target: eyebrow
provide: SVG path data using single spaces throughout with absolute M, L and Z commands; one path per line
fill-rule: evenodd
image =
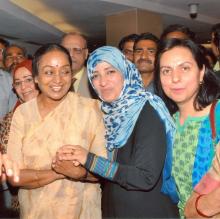
M 57 66 L 54 66 L 50 65 L 46 65 L 41 68 L 44 68 L 48 67 L 53 68 Z M 59 67 L 70 67 L 70 64 L 65 64 L 67 65 L 65 65 Z

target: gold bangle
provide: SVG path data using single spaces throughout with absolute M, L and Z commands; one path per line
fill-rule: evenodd
M 195 204 L 195 206 L 196 210 L 199 215 L 206 218 L 212 218 L 212 216 L 209 216 L 205 214 L 198 209 L 198 203 L 200 199 L 200 198 L 204 196 L 204 194 L 199 195 L 196 199 Z

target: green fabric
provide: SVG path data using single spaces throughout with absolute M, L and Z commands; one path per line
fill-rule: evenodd
M 179 195 L 180 200 L 178 204 L 180 215 L 183 218 L 183 212 L 185 204 L 189 197 L 193 189 L 192 184 L 192 173 L 194 162 L 198 140 L 198 134 L 201 123 L 206 117 L 197 117 L 193 118 L 191 117 L 187 118 L 182 126 L 180 125 L 179 120 L 179 113 L 175 113 L 174 117 L 176 124 L 177 129 L 174 142 L 173 153 L 173 163 L 172 174 L 175 180 L 177 187 Z

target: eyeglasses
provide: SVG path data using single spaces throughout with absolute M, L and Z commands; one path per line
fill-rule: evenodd
M 14 85 L 15 88 L 20 88 L 24 82 L 25 85 L 29 85 L 33 83 L 34 83 L 34 79 L 31 77 L 29 77 L 21 81 L 15 81 L 13 85 Z
M 9 55 L 11 56 L 6 56 L 6 60 L 9 61 L 14 61 L 15 59 L 20 60 L 24 59 L 24 56 L 22 55 L 13 56 Z
M 133 55 L 133 51 L 128 49 L 123 49 L 123 53 L 126 55 Z
M 67 49 L 69 52 L 70 54 L 71 52 L 79 55 L 83 53 L 83 49 L 84 50 L 88 48 L 67 48 Z

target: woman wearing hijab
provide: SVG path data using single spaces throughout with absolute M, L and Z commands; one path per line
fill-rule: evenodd
M 106 146 L 108 153 L 108 159 L 89 152 L 80 146 L 72 145 L 66 145 L 60 148 L 57 155 L 57 160 L 73 160 L 75 165 L 81 164 L 89 171 L 104 178 L 104 183 L 102 195 L 102 210 L 103 218 L 172 218 L 177 217 L 176 207 L 171 202 L 168 197 L 161 193 L 161 187 L 164 187 L 162 179 L 163 168 L 166 156 L 166 151 L 170 145 L 174 130 L 174 126 L 171 118 L 164 104 L 160 98 L 145 91 L 140 75 L 134 65 L 126 59 L 124 55 L 116 48 L 108 46 L 104 46 L 94 51 L 89 58 L 87 66 L 89 79 L 94 89 L 102 101 L 101 108 L 103 112 L 104 122 L 106 130 Z M 56 166 L 56 162 L 52 165 Z

